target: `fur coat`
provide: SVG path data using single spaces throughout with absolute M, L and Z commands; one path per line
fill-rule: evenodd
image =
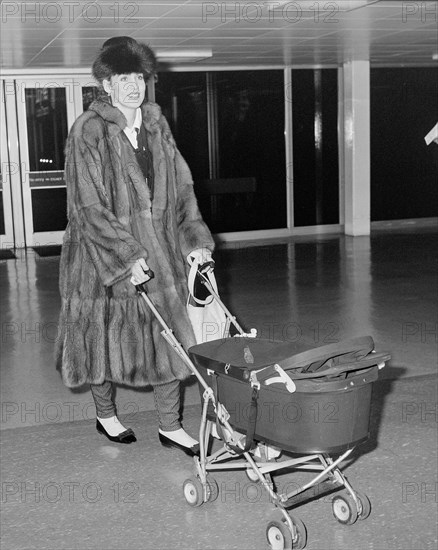
M 133 386 L 155 385 L 187 377 L 191 372 L 161 335 L 162 328 L 130 282 L 132 264 L 143 257 L 156 276 L 146 283 L 148 294 L 185 349 L 196 343 L 186 311 L 187 287 L 187 254 L 197 248 L 214 248 L 212 237 L 199 212 L 189 169 L 177 148 L 167 122 L 156 104 L 147 103 L 142 106 L 143 124 L 147 131 L 149 148 L 153 158 L 154 192 L 152 201 L 148 186 L 135 157 L 134 150 L 121 134 L 126 126 L 125 116 L 104 98 L 96 100 L 77 120 L 70 131 L 66 147 L 66 171 L 68 222 L 64 238 L 60 263 L 60 290 L 62 303 L 59 321 L 57 363 L 65 384 L 72 388 L 86 383 L 101 384 L 105 379 Z

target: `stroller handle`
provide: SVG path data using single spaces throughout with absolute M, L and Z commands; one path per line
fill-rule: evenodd
M 197 268 L 199 273 L 203 274 L 209 271 L 209 270 L 213 270 L 215 266 L 215 262 L 214 260 L 210 260 L 202 264 L 199 264 Z

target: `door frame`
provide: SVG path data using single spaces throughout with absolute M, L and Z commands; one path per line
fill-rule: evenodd
M 0 245 L 1 249 L 14 249 L 24 245 L 24 232 L 21 202 L 20 173 L 20 162 L 17 149 L 10 146 L 14 141 L 14 135 L 16 135 L 17 123 L 15 115 L 15 98 L 13 82 L 8 82 L 4 79 L 0 79 L 0 154 L 2 178 L 3 210 L 4 215 L 5 233 L 0 235 Z

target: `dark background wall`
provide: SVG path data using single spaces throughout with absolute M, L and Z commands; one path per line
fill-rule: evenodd
M 371 70 L 370 78 L 371 112 L 371 221 L 429 217 L 437 215 L 438 184 L 438 145 L 434 143 L 427 146 L 423 138 L 438 121 L 438 70 L 433 68 L 384 68 Z

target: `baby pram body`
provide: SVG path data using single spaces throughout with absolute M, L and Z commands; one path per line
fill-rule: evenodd
M 244 433 L 253 432 L 253 438 L 288 451 L 299 453 L 338 453 L 354 447 L 368 438 L 372 385 L 378 376 L 378 364 L 387 360 L 388 356 L 372 354 L 374 346 L 372 338 L 364 337 L 314 348 L 292 343 L 250 338 L 228 338 L 194 346 L 189 351 L 190 357 L 208 385 L 214 389 L 216 401 L 222 404 L 230 415 L 229 422 L 234 429 Z M 247 364 L 244 357 L 251 353 L 252 362 Z M 287 378 L 282 378 L 276 368 L 282 370 Z M 208 420 L 216 420 L 210 410 Z
M 199 381 L 203 404 L 199 437 L 200 456 L 194 458 L 195 475 L 184 482 L 183 493 L 188 504 L 195 507 L 218 497 L 218 485 L 210 473 L 215 470 L 245 470 L 250 481 L 262 483 L 274 507 L 272 518 L 266 526 L 266 536 L 270 549 L 280 550 L 304 548 L 307 540 L 306 528 L 300 519 L 287 513 L 289 509 L 309 500 L 337 491 L 332 500 L 332 510 L 336 519 L 343 524 L 350 524 L 369 515 L 371 507 L 367 496 L 353 488 L 339 467 L 356 446 L 368 438 L 372 385 L 390 355 L 375 353 L 373 339 L 368 336 L 315 348 L 294 343 L 248 338 L 205 278 L 205 286 L 223 308 L 229 321 L 238 329 L 239 337 L 223 338 L 194 346 L 186 353 L 140 284 L 137 288 L 163 327 L 162 335 L 186 363 Z M 316 471 L 316 475 L 308 482 L 285 493 L 277 493 L 272 473 L 284 469 Z M 210 452 L 212 431 L 222 441 L 219 449 Z

